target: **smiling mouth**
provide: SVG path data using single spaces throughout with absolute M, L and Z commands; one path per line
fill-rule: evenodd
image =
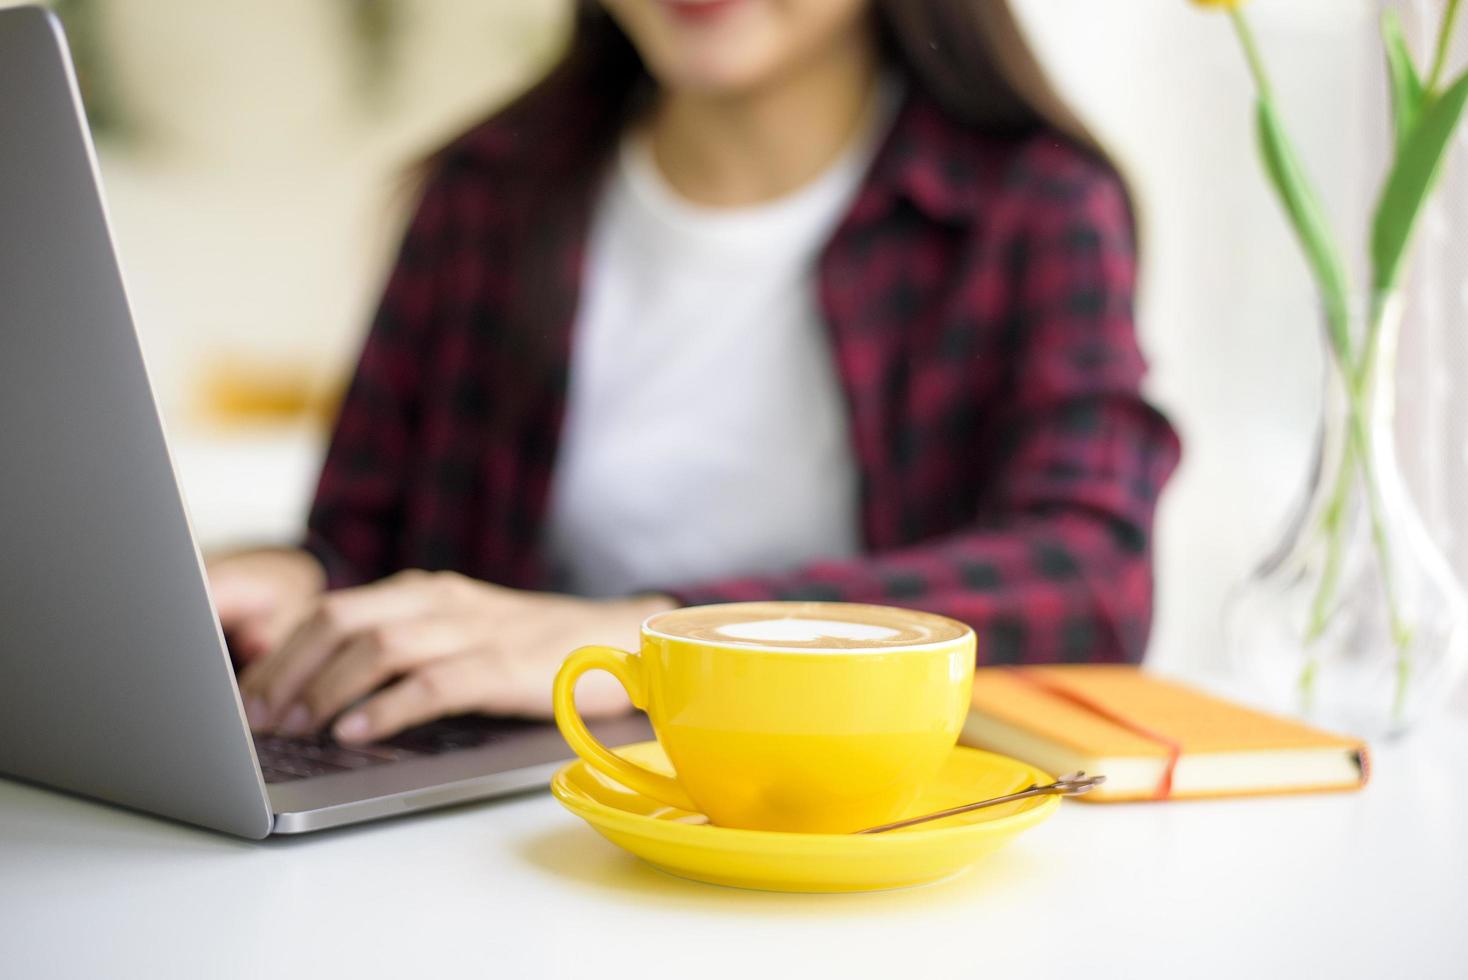
M 747 0 L 659 0 L 659 5 L 681 23 L 696 24 L 710 23 L 721 18 L 734 9 L 744 4 Z

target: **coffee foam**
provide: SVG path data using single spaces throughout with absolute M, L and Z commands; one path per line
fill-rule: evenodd
M 770 643 L 814 642 L 826 639 L 853 641 L 889 640 L 900 635 L 900 631 L 887 627 L 861 623 L 786 618 L 731 624 L 714 627 L 716 632 L 727 638 Z
M 873 652 L 959 640 L 969 631 L 965 625 L 943 617 L 917 611 L 859 604 L 755 602 L 679 609 L 655 616 L 646 624 L 651 631 L 674 638 L 755 649 L 781 649 L 811 652 Z

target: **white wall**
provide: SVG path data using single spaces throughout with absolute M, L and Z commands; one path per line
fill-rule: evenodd
M 194 0 L 116 0 L 103 4 L 118 85 L 139 126 L 135 146 L 102 146 L 105 178 L 141 330 L 167 406 L 181 416 L 187 410 L 197 364 L 224 357 L 277 361 L 292 358 L 337 370 L 354 352 L 408 203 L 406 172 L 428 149 L 514 91 L 553 52 L 566 9 L 558 0 L 414 0 L 406 4 L 395 83 L 380 106 L 365 105 L 357 89 L 343 1 L 256 0 L 246 3 L 199 3 Z

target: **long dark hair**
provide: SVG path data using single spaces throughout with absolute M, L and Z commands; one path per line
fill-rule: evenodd
M 883 54 L 954 118 L 987 131 L 1020 133 L 1047 126 L 1100 155 L 1100 146 L 1052 86 L 1033 53 L 1007 0 L 872 0 Z M 596 106 L 577 121 L 580 144 L 609 146 L 648 102 L 655 88 L 633 44 L 596 0 L 577 0 L 573 33 L 564 55 L 539 85 L 519 101 L 527 112 L 553 91 L 572 91 L 595 98 Z

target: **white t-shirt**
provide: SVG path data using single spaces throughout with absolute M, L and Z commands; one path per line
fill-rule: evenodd
M 569 401 L 548 519 L 549 548 L 558 588 L 584 595 L 612 595 L 710 581 L 721 577 L 784 571 L 816 558 L 853 556 L 860 546 L 857 473 L 849 440 L 847 412 L 817 294 L 817 255 L 849 208 L 895 109 L 893 94 L 884 91 L 861 134 L 824 174 L 788 196 L 753 207 L 713 208 L 689 203 L 665 182 L 644 140 L 625 139 L 595 212 L 571 359 Z

